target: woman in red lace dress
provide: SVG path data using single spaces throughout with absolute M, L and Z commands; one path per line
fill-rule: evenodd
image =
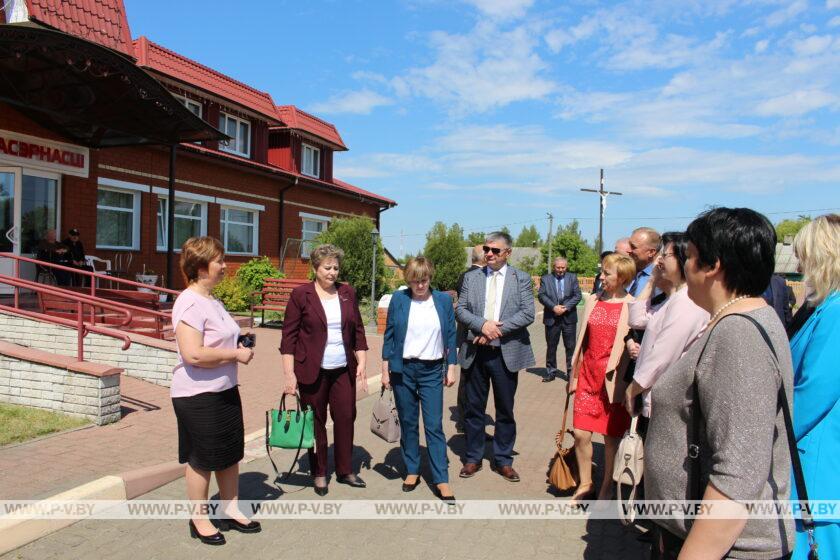
M 624 341 L 628 331 L 628 303 L 634 299 L 624 289 L 632 280 L 636 272 L 635 265 L 629 257 L 614 253 L 605 257 L 602 264 L 603 278 L 603 290 L 600 295 L 594 294 L 587 299 L 573 359 L 573 374 L 568 390 L 574 394 L 574 424 L 575 452 L 580 474 L 580 483 L 571 499 L 575 502 L 591 497 L 595 490 L 592 478 L 592 432 L 604 434 L 605 448 L 604 478 L 597 499 L 608 499 L 612 489 L 611 479 L 614 459 L 620 439 L 629 426 L 630 419 L 622 404 L 626 384 L 623 378 L 629 359 Z

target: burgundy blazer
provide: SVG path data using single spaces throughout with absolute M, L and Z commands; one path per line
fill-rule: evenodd
M 280 350 L 281 354 L 294 354 L 296 376 L 299 384 L 311 384 L 317 380 L 327 341 L 327 329 L 326 316 L 313 282 L 296 287 L 292 292 L 285 311 Z M 341 312 L 343 341 L 346 353 L 349 373 L 354 380 L 357 363 L 355 351 L 368 350 L 363 321 L 361 317 L 355 292 L 350 285 L 343 283 L 336 283 Z

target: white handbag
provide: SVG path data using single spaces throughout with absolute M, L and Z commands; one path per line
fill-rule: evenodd
M 401 432 L 399 419 L 392 390 L 387 389 L 383 386 L 380 392 L 380 399 L 374 404 L 371 417 L 370 428 L 373 433 L 389 443 L 393 443 L 400 440 Z M 384 396 L 387 390 L 388 397 Z
M 620 441 L 614 462 L 613 479 L 616 483 L 616 491 L 618 506 L 618 517 L 625 526 L 631 523 L 635 520 L 634 504 L 636 489 L 641 481 L 644 470 L 644 451 L 642 439 L 636 430 L 638 416 L 634 416 L 629 428 Z M 628 502 L 623 502 L 621 488 L 623 484 L 631 487 Z

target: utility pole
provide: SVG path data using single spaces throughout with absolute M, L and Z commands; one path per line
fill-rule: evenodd
M 549 222 L 548 232 L 547 239 L 548 250 L 547 265 L 547 273 L 551 274 L 552 270 L 552 250 L 551 239 L 553 227 L 553 216 L 550 212 L 546 212 Z
M 599 255 L 603 250 L 603 226 L 606 206 L 607 196 L 610 195 L 621 195 L 624 193 L 604 190 L 605 181 L 604 176 L 604 170 L 600 169 L 600 187 L 598 190 L 594 189 L 581 188 L 580 190 L 586 192 L 593 192 L 599 194 L 599 232 L 597 246 L 597 251 Z

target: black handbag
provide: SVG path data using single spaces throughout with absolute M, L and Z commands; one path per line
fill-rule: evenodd
M 797 491 L 803 526 L 807 532 L 809 545 L 808 560 L 819 560 L 818 547 L 814 534 L 815 524 L 812 515 L 800 459 L 796 444 L 791 415 L 784 384 L 780 383 L 776 405 L 782 409 L 795 484 Z M 690 460 L 689 477 L 689 499 L 696 501 L 702 500 L 703 492 L 700 455 L 702 450 L 701 435 L 702 410 L 700 406 L 699 391 L 697 384 L 695 366 L 694 379 L 692 385 L 691 437 L 692 441 L 688 448 L 688 456 Z M 724 316 L 721 320 L 731 316 L 740 316 L 750 321 L 757 329 L 778 362 L 778 357 L 767 332 L 757 321 L 748 315 L 734 313 Z M 679 551 L 682 545 L 673 535 L 669 535 L 663 540 L 666 547 L 666 554 Z M 698 366 L 706 347 L 705 344 L 698 359 Z M 706 346 L 710 339 L 711 332 L 706 341 Z

